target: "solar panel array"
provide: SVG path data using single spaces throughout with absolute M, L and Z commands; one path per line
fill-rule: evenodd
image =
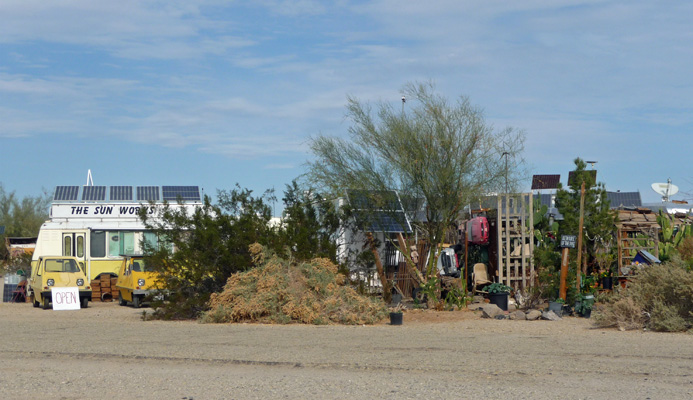
M 106 201 L 119 202 L 128 202 L 132 201 L 143 202 L 153 201 L 158 202 L 162 200 L 171 201 L 175 201 L 179 200 L 190 202 L 197 202 L 201 201 L 201 192 L 199 186 L 103 186 L 86 185 L 82 186 L 56 186 L 53 198 L 53 201 L 60 202 L 75 202 L 79 201 L 88 202 L 102 202 Z
M 597 175 L 597 170 L 585 170 L 584 169 L 583 174 L 589 174 L 593 182 L 596 183 Z M 573 185 L 573 181 L 575 180 L 577 175 L 577 171 L 570 171 L 569 174 L 568 181 L 568 185 L 571 186 Z M 578 184 L 582 184 L 582 180 L 581 180 L 577 182 Z
M 607 192 L 607 198 L 609 199 L 611 208 L 628 207 L 641 207 L 642 205 L 641 197 L 639 192 Z
M 76 201 L 78 198 L 79 186 L 57 186 L 55 192 L 54 196 L 54 200 L 61 201 Z
M 162 186 L 163 200 L 168 201 L 175 201 L 179 199 L 179 198 L 184 201 L 200 201 L 200 192 L 198 186 Z
M 106 186 L 84 186 L 82 192 L 82 201 L 104 201 L 106 196 Z
M 137 186 L 137 201 L 157 201 L 160 199 L 159 194 L 159 186 Z
M 110 186 L 110 201 L 131 201 L 133 198 L 133 193 L 132 186 Z

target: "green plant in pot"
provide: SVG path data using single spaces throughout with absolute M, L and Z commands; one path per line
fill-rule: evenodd
M 486 286 L 485 289 L 489 296 L 490 303 L 496 305 L 504 311 L 508 311 L 508 298 L 509 294 L 512 290 L 512 288 L 506 285 L 496 282 Z

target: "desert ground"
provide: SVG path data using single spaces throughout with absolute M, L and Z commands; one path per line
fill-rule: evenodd
M 77 311 L 42 310 L 27 304 L 0 304 L 0 399 L 56 398 L 61 399 L 393 399 L 423 398 L 596 399 L 693 399 L 693 335 L 594 329 L 588 319 L 567 317 L 560 321 L 520 321 L 483 319 L 472 311 L 438 312 L 406 311 L 402 326 L 391 326 L 387 321 L 371 326 L 327 326 L 236 324 L 202 324 L 192 321 L 142 321 L 142 312 L 152 310 L 121 307 L 114 303 L 91 303 L 89 308 Z

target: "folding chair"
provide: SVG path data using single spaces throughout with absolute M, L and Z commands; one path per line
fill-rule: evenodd
M 20 282 L 12 293 L 12 298 L 10 302 L 26 302 L 26 288 L 27 282 L 28 281 L 24 280 Z
M 472 277 L 473 293 L 487 293 L 484 291 L 477 288 L 493 283 L 489 278 L 487 267 L 484 263 L 478 263 L 473 265 Z

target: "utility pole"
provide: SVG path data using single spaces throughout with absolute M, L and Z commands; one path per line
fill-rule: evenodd
M 580 208 L 579 227 L 578 239 L 577 254 L 576 279 L 577 291 L 580 292 L 581 286 L 581 275 L 585 272 L 582 267 L 581 263 L 582 243 L 583 230 L 584 220 L 584 208 L 585 188 L 585 184 L 584 179 L 581 186 Z

